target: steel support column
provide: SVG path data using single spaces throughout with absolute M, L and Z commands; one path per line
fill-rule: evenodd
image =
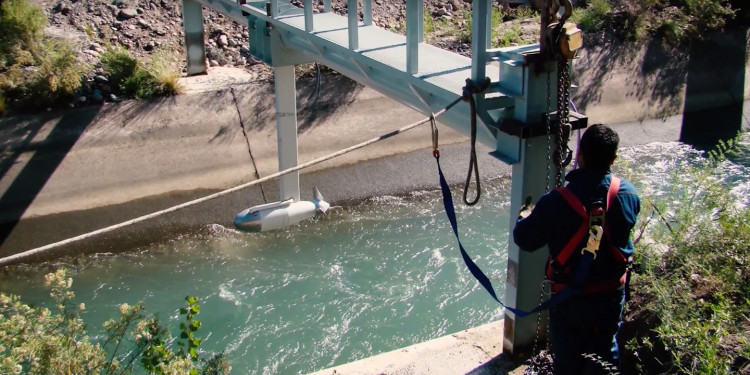
M 274 67 L 274 74 L 276 98 L 276 114 L 278 149 L 279 171 L 298 166 L 298 150 L 296 98 L 295 65 L 286 66 Z M 299 172 L 294 172 L 283 176 L 279 179 L 280 200 L 292 198 L 296 201 L 300 201 Z
M 206 58 L 204 38 L 204 30 L 202 12 L 202 4 L 194 0 L 183 0 L 183 22 L 184 26 L 187 66 L 187 75 L 207 74 Z
M 406 69 L 409 74 L 417 74 L 419 70 L 419 45 L 423 40 L 423 25 L 420 16 L 423 17 L 424 7 L 423 0 L 406 0 L 406 38 L 407 46 Z
M 311 32 L 314 30 L 313 19 L 313 0 L 304 0 L 304 7 L 305 27 L 305 31 Z
M 359 21 L 358 6 L 358 0 L 347 0 L 347 10 L 348 26 L 349 50 L 355 50 L 359 49 L 358 26 Z
M 372 0 L 363 0 L 363 25 L 366 26 L 370 26 L 373 24 L 372 11 Z
M 555 167 L 548 152 L 548 136 L 538 136 L 521 140 L 520 161 L 512 165 L 512 176 L 508 258 L 505 302 L 510 306 L 529 311 L 541 302 L 541 289 L 544 278 L 544 269 L 549 253 L 548 248 L 538 249 L 532 253 L 522 251 L 514 244 L 512 234 L 521 205 L 529 195 L 534 203 L 547 191 L 547 182 L 554 186 Z M 526 317 L 516 317 L 513 313 L 505 311 L 503 352 L 510 353 L 519 358 L 528 358 L 532 353 L 536 339 L 539 343 L 538 349 L 543 348 L 547 338 L 547 313 L 543 311 L 541 317 L 536 314 Z M 516 99 L 515 118 L 526 124 L 538 124 L 547 110 L 547 72 L 537 73 L 535 67 L 527 62 L 523 68 L 523 95 Z M 548 68 L 554 70 L 554 64 L 546 64 Z M 553 77 L 557 75 L 553 71 L 549 73 Z M 556 98 L 555 91 L 550 92 Z M 555 90 L 552 85 L 549 90 Z
M 472 2 L 472 73 L 471 78 L 476 84 L 484 81 L 486 75 L 487 51 L 490 47 L 491 26 L 492 4 L 491 0 L 476 0 Z

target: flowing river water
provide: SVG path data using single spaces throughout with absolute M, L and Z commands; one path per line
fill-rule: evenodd
M 442 206 L 439 190 L 413 192 L 404 196 L 379 196 L 352 206 L 333 207 L 327 216 L 276 233 L 248 234 L 208 223 L 199 233 L 188 233 L 142 248 L 118 254 L 97 254 L 74 264 L 48 264 L 16 267 L 12 272 L 0 275 L 0 291 L 21 295 L 26 303 L 49 305 L 48 291 L 42 286 L 44 273 L 65 266 L 74 280 L 75 301 L 87 305 L 82 317 L 94 335 L 100 334 L 103 321 L 116 316 L 118 304 L 144 302 L 148 312 L 155 313 L 166 323 L 176 328 L 186 294 L 200 298 L 200 336 L 206 338 L 200 348 L 209 352 L 225 352 L 232 365 L 234 374 L 302 374 L 375 355 L 503 318 L 503 310 L 478 285 L 464 265 Z M 493 282 L 502 297 L 508 236 L 510 177 L 504 176 L 483 182 L 484 193 L 480 204 L 471 208 L 459 203 L 460 188 L 453 188 L 463 245 Z M 615 172 L 633 181 L 642 195 L 672 204 L 685 186 L 685 174 L 690 166 L 702 163 L 702 153 L 680 143 L 656 143 L 622 150 Z M 746 152 L 725 162 L 715 172 L 738 199 L 738 204 L 745 204 L 750 192 L 750 161 Z M 747 136 L 739 147 L 748 150 Z

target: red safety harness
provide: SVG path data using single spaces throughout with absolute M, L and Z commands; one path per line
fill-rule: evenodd
M 554 280 L 555 268 L 564 268 L 566 264 L 576 249 L 579 249 L 585 235 L 592 233 L 592 214 L 602 218 L 603 229 L 611 255 L 616 262 L 627 265 L 629 261 L 611 241 L 609 227 L 603 218 L 618 193 L 620 185 L 620 179 L 613 174 L 602 213 L 601 207 L 595 207 L 589 210 L 567 187 L 555 189 L 582 218 L 580 227 L 556 257 L 549 257 L 546 273 L 546 278 L 552 282 L 552 292 L 557 293 L 571 285 L 558 282 Z M 622 276 L 615 279 L 581 285 L 581 294 L 591 294 L 616 289 L 626 284 L 627 277 L 627 271 Z M 590 252 L 596 260 L 596 250 Z

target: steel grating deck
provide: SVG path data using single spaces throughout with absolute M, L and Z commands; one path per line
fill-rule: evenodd
M 471 77 L 471 59 L 453 52 L 447 51 L 425 43 L 419 43 L 419 71 L 414 76 L 428 83 L 452 93 L 461 96 L 466 79 Z M 406 36 L 394 33 L 376 26 L 365 26 L 360 22 L 358 27 L 359 41 L 359 47 L 356 51 L 368 58 L 406 73 L 407 51 Z M 314 31 L 310 33 L 345 48 L 349 45 L 348 18 L 331 13 L 320 13 L 313 16 Z M 276 20 L 305 32 L 305 19 L 303 14 L 278 17 Z M 486 76 L 495 78 L 499 76 L 499 69 L 489 63 L 486 67 Z

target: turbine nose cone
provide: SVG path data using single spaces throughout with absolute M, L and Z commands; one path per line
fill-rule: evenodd
M 236 229 L 247 232 L 261 232 L 262 225 L 260 216 L 257 212 L 249 213 L 250 209 L 246 209 L 235 216 L 234 221 L 234 225 Z

